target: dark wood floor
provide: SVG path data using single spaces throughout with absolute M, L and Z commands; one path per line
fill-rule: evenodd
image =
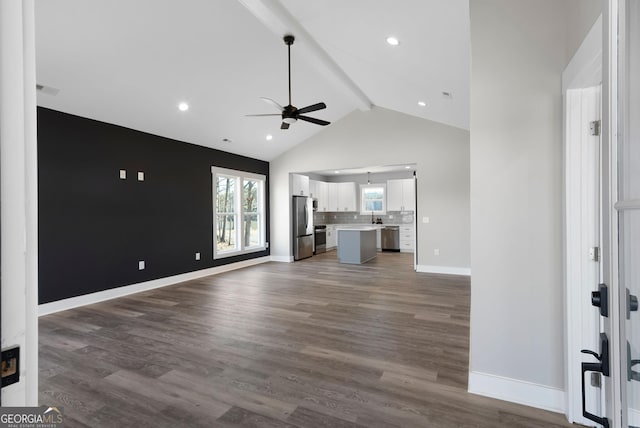
M 470 285 L 468 277 L 418 274 L 412 270 L 412 254 L 383 253 L 372 262 L 359 266 L 337 264 L 335 251 L 296 263 L 270 263 L 129 296 L 40 318 L 40 403 L 64 407 L 66 426 L 113 427 L 178 426 L 307 427 L 567 427 L 564 416 L 467 393 Z

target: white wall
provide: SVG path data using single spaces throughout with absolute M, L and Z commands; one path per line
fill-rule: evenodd
M 418 196 L 417 214 L 418 226 L 417 244 L 419 265 L 448 267 L 465 269 L 469 268 L 469 135 L 468 131 L 388 110 L 376 107 L 367 112 L 355 111 L 303 143 L 285 153 L 270 163 L 271 253 L 276 259 L 289 260 L 291 256 L 289 172 L 298 172 L 408 163 L 416 165 Z M 419 223 L 423 216 L 430 217 L 430 224 Z M 440 256 L 433 256 L 433 248 L 440 248 Z
M 563 406 L 564 371 L 563 356 L 562 207 L 562 117 L 561 74 L 572 53 L 598 16 L 585 11 L 582 18 L 568 18 L 576 1 L 540 0 L 475 0 L 470 2 L 472 55 L 471 90 L 471 264 L 472 268 L 470 390 L 479 389 L 479 383 L 486 382 L 494 386 L 512 381 L 521 382 L 523 398 L 506 393 L 503 398 L 560 410 Z

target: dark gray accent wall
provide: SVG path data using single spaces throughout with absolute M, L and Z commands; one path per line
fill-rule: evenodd
M 268 188 L 269 162 L 262 161 L 43 108 L 38 108 L 39 240 L 39 304 L 268 255 L 270 250 L 213 261 L 213 214 L 211 165 L 266 175 L 267 227 L 266 236 L 269 243 Z M 128 171 L 126 181 L 119 178 L 120 169 Z M 144 172 L 144 181 L 137 181 L 137 171 Z M 145 270 L 137 270 L 140 259 L 145 261 Z M 195 260 L 195 252 L 201 252 L 200 262 Z

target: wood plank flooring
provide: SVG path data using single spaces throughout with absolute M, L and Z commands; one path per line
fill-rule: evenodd
M 269 263 L 50 315 L 40 318 L 40 404 L 63 407 L 68 427 L 337 427 L 572 427 L 560 415 L 466 393 L 468 367 L 470 286 L 468 277 L 414 273 L 411 254 L 383 253 L 366 265 L 340 265 L 334 251 L 295 263 Z

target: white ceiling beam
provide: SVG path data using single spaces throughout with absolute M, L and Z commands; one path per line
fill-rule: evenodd
M 310 63 L 314 64 L 324 75 L 344 88 L 356 103 L 360 110 L 370 110 L 373 104 L 369 98 L 303 27 L 284 7 L 278 0 L 237 0 L 242 4 L 269 29 L 281 37 L 287 34 L 295 35 L 296 41 L 304 42 L 305 48 L 299 52 L 304 55 Z

